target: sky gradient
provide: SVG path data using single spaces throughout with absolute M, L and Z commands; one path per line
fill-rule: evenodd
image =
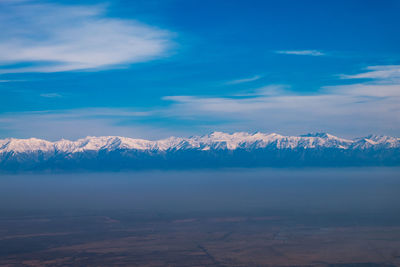
M 276 132 L 287 135 L 296 135 L 311 132 L 326 132 L 347 137 L 377 134 L 400 136 L 400 2 L 396 1 L 193 1 L 164 0 L 110 1 L 19 1 L 0 0 L 0 138 L 13 137 L 21 138 L 34 137 L 56 140 L 63 138 L 74 139 L 87 136 L 118 135 L 151 139 L 167 137 L 171 135 L 184 136 L 220 131 Z

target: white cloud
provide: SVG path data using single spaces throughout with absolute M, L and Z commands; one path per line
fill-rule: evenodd
M 233 80 L 226 82 L 226 84 L 231 85 L 246 83 L 258 80 L 262 78 L 262 76 L 258 75 L 256 75 L 252 77 L 239 79 Z
M 356 83 L 358 84 L 343 85 L 329 86 L 323 87 L 326 93 L 329 93 L 337 95 L 342 95 L 350 97 L 370 97 L 381 98 L 400 97 L 400 84 L 392 84 L 370 83 Z
M 19 138 L 26 138 L 33 137 L 42 138 L 50 140 L 58 140 L 62 138 L 71 139 L 75 139 L 90 136 L 124 136 L 138 138 L 144 138 L 155 139 L 167 137 L 178 133 L 172 129 L 164 128 L 144 123 L 140 123 L 140 120 L 152 115 L 152 112 L 142 111 L 137 111 L 132 109 L 112 108 L 85 108 L 81 109 L 55 110 L 8 113 L 0 114 L 0 138 L 14 137 Z
M 26 80 L 0 80 L 0 83 L 6 83 L 17 82 L 21 82 Z
M 231 96 L 219 97 L 185 96 L 168 96 L 163 99 L 174 102 L 166 114 L 173 117 L 179 117 L 185 120 L 197 121 L 221 121 L 225 122 L 224 129 L 276 131 L 288 134 L 296 134 L 315 131 L 326 131 L 344 135 L 357 136 L 371 133 L 400 135 L 400 84 L 390 78 L 384 83 L 380 82 L 371 82 L 323 87 L 318 94 L 303 95 L 281 90 L 277 93 L 265 94 L 259 93 L 249 94 L 242 97 Z M 386 69 L 383 65 L 380 69 Z
M 263 96 L 282 95 L 287 93 L 290 86 L 286 85 L 274 84 L 270 84 L 272 85 L 269 85 L 257 88 L 233 95 L 234 96 L 236 97 Z
M 400 65 L 385 65 L 383 66 L 370 66 L 366 68 L 367 72 L 351 75 L 341 75 L 341 78 L 346 79 L 369 79 L 384 80 L 388 82 L 392 82 L 395 80 L 400 81 Z
M 25 137 L 33 136 L 55 139 L 62 137 L 69 138 L 75 138 L 90 135 L 120 135 L 133 137 L 154 138 L 160 138 L 172 135 L 187 135 L 211 132 L 215 130 L 230 131 L 255 131 L 276 132 L 295 135 L 309 132 L 324 131 L 339 135 L 350 137 L 366 135 L 372 133 L 400 136 L 400 82 L 390 78 L 358 83 L 322 87 L 318 93 L 312 94 L 299 94 L 289 90 L 289 86 L 279 85 L 273 85 L 257 88 L 247 94 L 212 97 L 208 96 L 192 96 L 184 95 L 163 97 L 169 103 L 162 107 L 154 107 L 149 111 L 113 108 L 80 109 L 40 112 L 14 113 L 0 114 L 0 135 L 4 136 Z
M 0 73 L 31 72 L 52 72 L 103 68 L 121 64 L 126 64 L 144 61 L 165 55 L 172 44 L 171 39 L 172 33 L 162 30 L 131 20 L 106 17 L 106 7 L 100 5 L 92 6 L 79 6 L 43 3 L 2 1 L 0 5 L 0 24 L 3 28 L 0 32 L 0 64 L 4 66 L 0 69 Z
M 42 97 L 49 98 L 59 98 L 63 97 L 61 94 L 57 93 L 44 93 L 39 95 Z
M 314 56 L 323 56 L 326 54 L 318 50 L 280 50 L 275 52 L 279 54 L 295 55 L 299 55 Z

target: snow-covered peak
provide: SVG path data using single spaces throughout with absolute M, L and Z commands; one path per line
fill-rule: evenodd
M 372 147 L 379 148 L 399 148 L 400 146 L 400 138 L 393 137 L 381 135 L 370 135 L 368 136 L 356 139 L 353 148 L 363 149 L 374 148 Z
M 94 150 L 107 150 L 130 149 L 145 150 L 152 149 L 154 145 L 154 142 L 142 139 L 134 139 L 125 137 L 115 136 L 108 136 L 96 137 L 88 136 L 88 137 L 81 139 L 76 140 L 78 141 L 61 140 L 54 143 L 55 146 L 58 151 L 68 152 L 72 153 L 76 152 L 80 152 Z
M 15 152 L 19 153 L 23 152 L 40 151 L 48 151 L 53 149 L 53 143 L 45 140 L 34 138 L 24 139 L 8 138 L 10 139 L 5 139 L 0 141 L 0 152 Z
M 262 149 L 266 148 L 277 149 L 294 149 L 299 148 L 303 149 L 316 148 L 360 149 L 379 148 L 400 148 L 400 139 L 395 137 L 371 135 L 366 137 L 350 140 L 338 137 L 325 133 L 318 133 L 299 136 L 285 136 L 274 133 L 267 134 L 258 132 L 253 134 L 245 132 L 237 132 L 232 134 L 221 132 L 214 132 L 210 134 L 201 136 L 193 136 L 188 138 L 172 137 L 154 141 L 116 136 L 105 136 L 97 137 L 91 136 L 73 141 L 63 139 L 55 142 L 48 141 L 35 138 L 25 139 L 21 139 L 9 138 L 0 140 L 0 153 L 7 153 L 12 152 L 16 153 L 33 152 L 74 153 L 89 151 L 97 151 L 104 150 L 108 151 L 123 150 L 160 151 L 192 149 L 190 150 L 211 150 Z
M 317 132 L 315 133 L 310 133 L 303 135 L 300 136 L 303 137 L 318 137 L 328 139 L 337 139 L 339 138 L 335 136 L 324 132 Z

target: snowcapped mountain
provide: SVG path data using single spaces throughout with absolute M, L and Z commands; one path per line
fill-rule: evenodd
M 399 165 L 400 138 L 385 136 L 372 135 L 352 140 L 341 138 L 325 133 L 318 133 L 299 136 L 285 136 L 274 133 L 268 134 L 258 132 L 253 134 L 239 132 L 231 134 L 220 132 L 214 132 L 208 135 L 185 138 L 172 137 L 154 141 L 115 136 L 88 137 L 74 141 L 64 140 L 53 142 L 34 138 L 26 139 L 9 138 L 0 140 L 0 169 L 19 169 L 74 168 L 74 164 L 85 169 L 87 164 L 95 168 L 101 163 L 105 166 L 113 166 L 117 168 L 138 168 L 153 164 L 153 168 L 189 166 L 193 167 L 218 166 L 300 166 L 314 165 L 318 166 L 385 165 Z

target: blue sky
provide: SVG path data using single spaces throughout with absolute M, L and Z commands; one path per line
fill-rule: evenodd
M 400 1 L 180 1 L 174 0 L 152 1 L 48 1 L 0 0 L 0 138 L 13 137 L 35 137 L 51 139 L 69 138 L 73 139 L 90 135 L 119 135 L 152 139 L 176 135 L 184 136 L 208 133 L 212 131 L 260 131 L 294 135 L 320 131 L 350 137 L 373 133 L 400 136 L 400 16 Z

